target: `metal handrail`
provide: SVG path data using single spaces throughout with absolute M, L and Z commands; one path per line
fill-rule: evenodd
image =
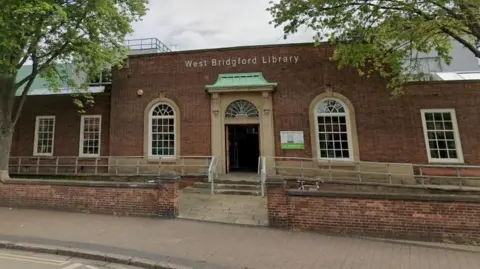
M 27 174 L 68 175 L 140 175 L 151 176 L 171 173 L 182 175 L 207 175 L 213 158 L 215 157 L 209 156 L 187 156 L 157 157 L 135 156 L 110 156 L 90 157 L 68 156 L 14 156 L 10 158 L 10 174 Z M 185 171 L 189 168 L 201 171 L 197 172 Z M 124 169 L 131 169 L 127 172 L 118 171 Z M 145 173 L 145 168 L 153 170 Z M 169 167 L 172 171 L 165 172 Z M 202 160 L 207 161 L 201 165 Z
M 265 195 L 265 187 L 267 175 L 267 173 L 266 166 L 267 168 L 266 162 L 266 158 L 262 156 L 260 159 L 261 165 L 260 175 L 261 185 L 261 196 L 264 197 Z
M 474 186 L 480 186 L 480 165 L 428 164 L 397 163 L 377 162 L 338 160 L 326 160 L 313 158 L 295 157 L 266 156 L 265 158 L 271 159 L 271 167 L 275 174 L 279 174 L 282 170 L 291 172 L 288 174 L 293 177 L 298 177 L 303 180 L 308 178 L 318 181 L 338 181 L 361 182 L 368 182 L 372 180 L 374 176 L 377 177 L 375 182 L 378 182 L 378 176 L 384 176 L 385 183 L 392 184 L 399 184 L 408 185 L 402 180 L 393 183 L 393 177 L 404 179 L 410 178 L 414 184 L 427 185 L 441 185 L 445 186 L 458 185 L 461 189 L 464 181 L 478 181 Z M 404 166 L 411 172 L 391 171 L 394 166 L 399 167 Z M 307 175 L 315 174 L 315 170 L 326 174 L 323 178 L 315 176 L 313 177 Z M 336 172 L 340 172 L 345 176 L 334 175 Z M 362 165 L 372 167 L 365 169 L 361 169 Z M 281 164 L 282 161 L 289 161 L 289 164 Z M 448 184 L 444 182 L 455 182 Z M 309 162 L 311 165 L 304 165 Z
M 214 187 L 216 174 L 216 170 L 218 162 L 218 158 L 215 156 L 213 156 L 210 162 L 209 168 L 208 171 L 208 180 L 210 183 L 210 191 L 213 196 L 214 193 Z

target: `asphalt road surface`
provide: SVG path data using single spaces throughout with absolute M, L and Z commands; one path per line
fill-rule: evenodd
M 11 250 L 0 250 L 0 268 L 30 269 L 140 269 L 140 268 L 97 261 L 75 258 L 64 256 L 19 251 Z

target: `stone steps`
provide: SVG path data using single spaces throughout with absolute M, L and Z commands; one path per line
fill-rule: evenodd
M 239 189 L 231 188 L 228 186 L 223 187 L 225 188 L 215 188 L 214 191 L 215 194 L 221 194 L 242 195 L 248 195 L 257 196 L 261 195 L 261 191 L 258 189 L 259 190 L 251 189 Z M 210 192 L 210 186 L 207 187 L 209 188 L 199 187 L 186 187 L 186 188 L 182 190 L 186 193 L 194 193 L 209 194 Z
M 250 175 L 246 176 L 239 175 L 227 176 L 223 175 L 214 181 L 214 193 L 217 194 L 242 195 L 261 196 L 261 190 L 260 179 L 255 178 Z M 196 182 L 191 186 L 184 189 L 184 192 L 189 193 L 210 194 L 211 190 L 211 183 L 208 182 L 208 178 L 201 182 Z
M 260 190 L 260 185 L 254 184 L 243 184 L 239 184 L 235 183 L 215 183 L 214 185 L 215 189 L 225 189 L 244 190 Z M 203 188 L 210 189 L 211 185 L 210 183 L 202 182 L 197 182 L 192 186 L 195 188 Z

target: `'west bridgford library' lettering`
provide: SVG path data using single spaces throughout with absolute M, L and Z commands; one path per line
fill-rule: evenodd
M 269 64 L 287 64 L 291 63 L 296 64 L 299 62 L 299 56 L 279 56 L 269 55 L 271 56 L 251 57 L 246 58 L 244 57 L 240 57 L 224 58 L 216 59 L 194 60 L 185 60 L 185 67 L 208 67 L 210 66 L 215 67 L 230 66 L 235 67 L 241 65 L 246 65 Z

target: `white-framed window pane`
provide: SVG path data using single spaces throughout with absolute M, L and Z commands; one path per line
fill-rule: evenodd
M 319 157 L 329 159 L 351 159 L 351 152 L 350 150 L 351 144 L 348 133 L 349 128 L 348 124 L 349 124 L 347 116 L 348 111 L 344 104 L 334 99 L 329 99 L 323 101 L 317 105 L 315 112 L 316 114 L 317 127 L 318 135 L 317 133 Z
M 317 116 L 318 124 L 318 134 L 320 154 L 320 158 L 337 158 L 346 159 L 350 158 L 349 149 L 349 145 L 346 120 L 345 116 Z
M 101 135 L 101 116 L 95 116 L 82 116 L 81 122 L 80 147 L 80 156 L 96 156 L 100 155 Z
M 54 137 L 55 117 L 53 116 L 40 116 L 36 118 L 35 137 L 35 142 L 34 155 L 53 155 L 53 141 Z
M 174 111 L 169 105 L 165 104 L 158 104 L 152 111 L 150 118 L 150 156 L 175 156 L 175 118 Z
M 459 156 L 459 146 L 457 142 L 457 128 L 454 116 L 451 111 L 441 111 L 443 110 L 435 111 L 430 110 L 423 112 L 424 130 L 428 152 L 430 159 L 435 161 L 438 160 L 460 160 L 461 156 Z

